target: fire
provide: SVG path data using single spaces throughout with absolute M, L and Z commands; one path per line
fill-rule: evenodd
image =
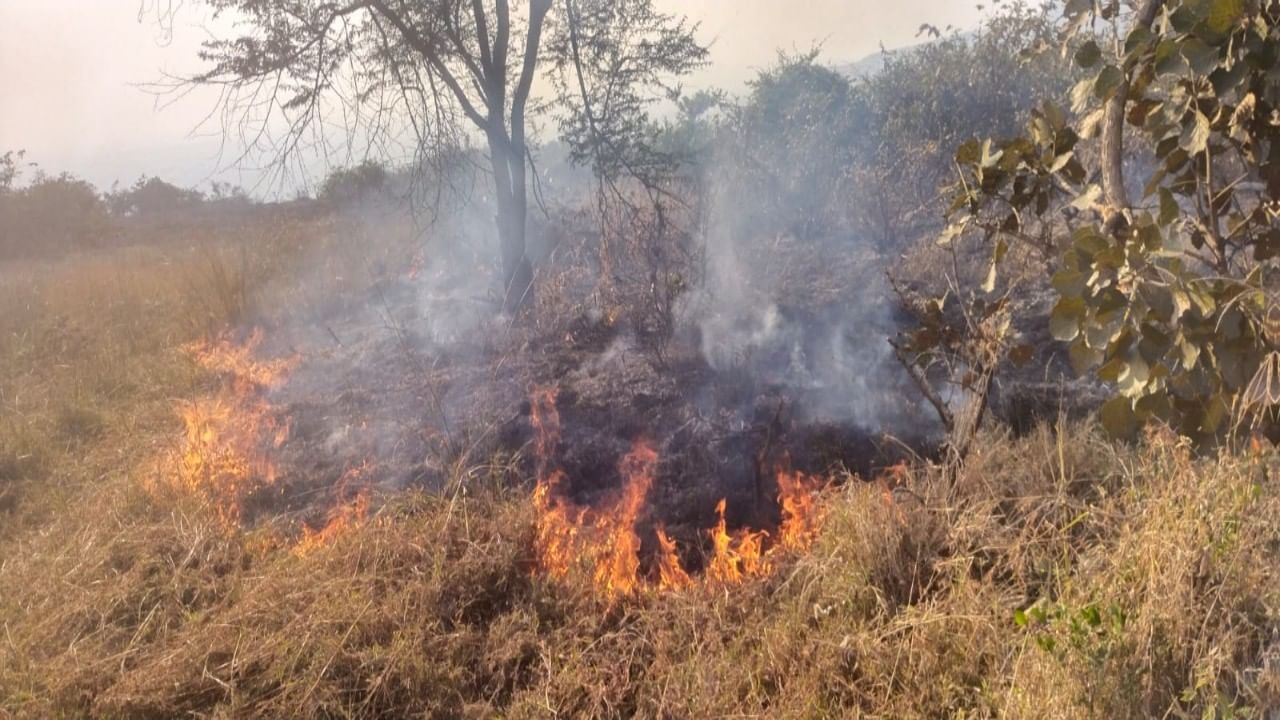
M 336 495 L 340 503 L 328 512 L 325 525 L 318 531 L 304 525 L 302 538 L 294 549 L 295 554 L 301 557 L 320 547 L 328 544 L 335 538 L 347 530 L 363 523 L 367 515 L 369 504 L 369 483 L 374 467 L 367 459 L 362 465 L 347 469 L 338 483 Z M 354 491 L 354 495 L 349 501 L 345 499 L 352 494 L 352 485 L 360 485 Z
M 267 453 L 267 448 L 277 448 L 287 441 L 290 431 L 289 422 L 279 423 L 265 396 L 267 390 L 283 382 L 297 362 L 296 358 L 260 361 L 253 358 L 263 336 L 257 329 L 244 344 L 237 344 L 224 337 L 215 342 L 191 345 L 186 348 L 200 365 L 223 376 L 224 383 L 214 395 L 180 403 L 178 411 L 185 428 L 179 450 L 164 475 L 169 484 L 202 497 L 210 503 L 220 520 L 228 526 L 237 526 L 242 518 L 245 500 L 255 491 L 276 481 L 279 472 Z
M 681 564 L 675 543 L 666 533 L 664 528 L 660 527 L 655 531 L 660 551 L 658 563 L 658 590 L 681 590 L 693 585 L 693 580 Z
M 536 531 L 540 568 L 547 576 L 565 578 L 582 562 L 588 566 L 594 586 L 606 595 L 612 597 L 633 593 L 640 585 L 640 539 L 634 528 L 652 485 L 659 454 L 646 440 L 637 440 L 618 468 L 625 482 L 620 491 L 604 508 L 594 511 L 579 507 L 563 496 L 564 472 L 553 466 L 553 455 L 559 440 L 560 426 L 555 389 L 539 389 L 534 391 L 531 403 L 531 422 L 535 430 L 535 454 L 538 480 L 533 499 L 538 515 Z
M 782 521 L 779 534 L 779 540 L 782 547 L 791 550 L 802 551 L 810 548 L 817 537 L 820 517 L 815 499 L 815 492 L 820 489 L 823 483 L 821 479 L 798 473 L 780 470 L 777 475 Z
M 727 531 L 725 516 L 726 501 L 722 498 L 716 506 L 718 524 L 707 532 L 713 544 L 713 552 L 706 569 L 706 575 L 709 580 L 721 584 L 738 584 L 750 577 L 768 575 L 771 571 L 771 565 L 764 552 L 764 542 L 768 535 L 765 531 L 740 530 L 731 535 Z
M 534 445 L 537 483 L 532 497 L 536 513 L 536 547 L 539 571 L 550 577 L 562 580 L 580 569 L 587 573 L 596 589 L 610 599 L 633 594 L 650 585 L 661 591 L 682 590 L 693 586 L 696 582 L 681 562 L 679 548 L 663 527 L 655 529 L 657 549 L 650 572 L 646 572 L 642 562 L 641 541 L 636 528 L 656 476 L 659 454 L 648 441 L 638 440 L 618 466 L 624 483 L 612 499 L 596 508 L 580 507 L 565 495 L 565 473 L 554 464 L 554 454 L 561 435 L 555 389 L 541 388 L 534 390 L 531 402 L 531 423 L 535 431 Z M 729 586 L 772 574 L 776 564 L 773 557 L 779 552 L 803 551 L 812 545 L 818 534 L 821 517 L 814 494 L 823 484 L 818 478 L 780 470 L 777 477 L 781 520 L 776 535 L 764 530 L 741 529 L 730 532 L 725 518 L 727 501 L 722 498 L 716 508 L 718 523 L 706 532 L 711 546 L 704 573 L 706 583 Z
M 657 452 L 644 439 L 636 442 L 631 451 L 622 461 L 620 469 L 625 481 L 621 495 L 611 508 L 599 514 L 595 524 L 596 551 L 594 578 L 596 586 L 609 596 L 629 594 L 636 590 L 640 581 L 640 540 L 635 531 L 636 520 L 644 506 L 652 481 L 658 458 Z

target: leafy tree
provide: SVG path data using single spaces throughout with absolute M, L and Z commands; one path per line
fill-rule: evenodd
M 14 190 L 21 173 L 21 163 L 25 155 L 25 151 L 6 151 L 0 158 L 0 195 L 8 194 Z
M 692 40 L 693 29 L 652 11 L 651 0 L 633 0 L 620 4 L 598 1 L 576 15 L 570 0 L 530 0 L 522 4 L 505 0 L 203 0 L 218 13 L 236 17 L 239 36 L 207 42 L 201 56 L 210 66 L 189 82 L 222 88 L 222 106 L 229 125 L 244 130 L 248 147 L 261 147 L 265 136 L 282 125 L 287 128 L 271 147 L 283 158 L 295 155 L 304 145 L 326 147 L 333 141 L 384 148 L 396 146 L 403 129 L 412 133 L 419 160 L 428 161 L 467 141 L 469 131 L 484 137 L 492 176 L 506 307 L 511 310 L 524 302 L 531 288 L 532 272 L 525 248 L 530 146 L 527 138 L 534 81 L 544 70 L 562 67 L 565 43 L 544 44 L 545 31 L 576 27 L 569 21 L 577 19 L 592 32 L 611 32 L 628 63 L 601 68 L 622 94 L 665 73 L 682 75 L 691 65 L 672 60 L 671 49 L 686 48 L 682 58 L 700 58 L 706 52 Z M 596 131 L 627 133 L 636 126 L 639 107 L 625 103 L 614 106 L 605 96 L 593 123 Z M 647 46 L 648 34 L 627 31 L 631 23 L 652 24 L 667 41 L 662 47 Z M 331 125 L 340 118 L 347 122 L 338 141 Z M 337 103 L 345 112 L 330 112 Z
M 329 174 L 322 185 L 318 196 L 321 201 L 336 204 L 363 200 L 382 191 L 387 187 L 389 180 L 388 172 L 381 164 L 371 160 L 367 160 L 354 167 L 336 169 Z
M 857 92 L 865 98 L 873 134 L 864 151 L 867 155 L 856 168 L 854 209 L 862 214 L 858 224 L 875 230 L 890 247 L 918 235 L 924 225 L 936 224 L 941 189 L 955 173 L 951 158 L 954 148 L 975 135 L 1006 137 L 1017 133 L 1038 99 L 1066 93 L 1075 74 L 1070 60 L 1055 52 L 1024 53 L 1024 49 L 1048 46 L 1057 36 L 1051 3 L 1008 2 L 972 32 L 940 34 L 918 47 L 882 53 L 882 67 L 856 84 Z
M 831 231 L 834 219 L 830 209 L 849 192 L 848 169 L 855 164 L 858 147 L 867 137 L 858 125 L 867 126 L 866 101 L 856 95 L 847 77 L 817 62 L 817 49 L 798 55 L 780 54 L 777 64 L 761 73 L 750 83 L 751 91 L 741 109 L 740 119 L 742 151 L 750 157 L 748 177 L 753 179 L 766 210 L 784 224 L 784 229 L 802 238 Z
M 101 241 L 110 224 L 106 208 L 94 185 L 66 173 L 54 176 L 37 173 L 31 183 L 21 188 L 12 188 L 0 193 L 0 257 L 18 257 L 56 254 L 92 246 Z
M 944 243 L 975 234 L 991 244 L 994 274 L 1012 243 L 1039 244 L 1052 258 L 1057 301 L 1050 319 L 1053 336 L 1070 344 L 1071 359 L 1079 370 L 1093 369 L 1119 391 L 1102 409 L 1102 421 L 1117 434 L 1129 433 L 1149 418 L 1163 420 L 1200 439 L 1217 438 L 1247 417 L 1262 425 L 1280 401 L 1280 300 L 1273 269 L 1280 247 L 1280 83 L 1275 82 L 1280 43 L 1280 4 L 1258 0 L 1143 0 L 1128 4 L 1072 0 L 1065 5 L 1065 38 L 1078 40 L 1073 59 L 1089 73 L 1071 92 L 1073 115 L 1049 105 L 1034 115 L 1022 137 L 964 144 L 956 157 L 962 176 Z M 1069 228 L 1069 238 L 1029 231 L 1036 225 Z
M 121 216 L 152 216 L 184 210 L 203 201 L 203 196 L 199 191 L 182 189 L 157 177 L 144 177 L 139 178 L 131 188 L 111 193 L 107 199 L 108 205 L 114 215 Z

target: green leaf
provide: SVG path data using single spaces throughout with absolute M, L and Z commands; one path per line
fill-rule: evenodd
M 956 162 L 962 166 L 975 164 L 981 156 L 982 149 L 982 145 L 978 139 L 974 138 L 965 142 L 957 149 Z
M 1091 68 L 1100 61 L 1102 56 L 1101 49 L 1095 41 L 1090 40 L 1082 45 L 1077 51 L 1075 55 L 1075 60 L 1078 65 L 1083 68 Z
M 1084 315 L 1084 303 L 1082 299 L 1077 297 L 1064 297 L 1057 302 L 1050 316 L 1050 327 L 1051 333 L 1055 339 L 1065 342 L 1072 342 L 1080 333 L 1080 322 Z
M 1206 77 L 1218 66 L 1219 54 L 1218 50 L 1195 37 L 1190 37 L 1181 43 L 1180 52 L 1193 72 L 1202 77 Z
M 1166 188 L 1160 188 L 1159 192 L 1160 208 L 1158 222 L 1162 227 L 1167 227 L 1180 217 L 1181 211 L 1176 199 L 1171 192 Z
M 1054 274 L 1052 280 L 1052 284 L 1055 290 L 1062 296 L 1080 296 L 1084 293 L 1085 287 L 1085 278 L 1083 274 L 1077 270 L 1067 268 L 1063 268 Z
M 1207 24 L 1210 29 L 1217 33 L 1224 33 L 1232 29 L 1239 20 L 1243 17 L 1245 10 L 1244 0 L 1210 0 Z
M 1137 27 L 1130 32 L 1125 41 L 1124 52 L 1126 56 L 1131 56 L 1147 47 L 1152 41 L 1155 38 L 1151 31 L 1144 27 Z
M 1081 618 L 1091 627 L 1096 628 L 1102 625 L 1102 618 L 1101 613 L 1095 605 L 1089 605 L 1081 609 Z
M 1104 101 L 1110 98 L 1118 89 L 1125 80 L 1124 72 L 1119 68 L 1113 65 L 1108 65 L 1100 71 L 1095 81 L 1093 90 L 1096 98 Z
M 1138 427 L 1138 419 L 1129 400 L 1123 397 L 1114 397 L 1101 407 L 1100 416 L 1104 429 L 1115 438 L 1127 439 L 1132 437 L 1136 434 Z
M 1138 415 L 1134 413 L 1133 408 L 1126 397 L 1112 397 L 1102 408 L 1102 427 L 1115 438 L 1132 438 L 1138 431 Z
M 1207 147 L 1211 129 L 1210 121 L 1201 111 L 1195 110 L 1193 122 L 1185 127 L 1180 145 L 1188 154 L 1195 155 L 1205 151 Z
M 1151 379 L 1152 369 L 1148 362 L 1137 348 L 1133 348 L 1126 357 L 1121 371 L 1117 379 L 1117 383 L 1122 394 L 1129 398 L 1137 398 L 1146 393 L 1148 389 L 1148 384 Z
M 1078 375 L 1083 375 L 1099 365 L 1104 357 L 1103 351 L 1090 348 L 1080 337 L 1069 346 L 1069 359 L 1072 367 Z
M 1013 619 L 1016 626 L 1021 627 L 1025 627 L 1029 624 L 1029 619 L 1025 611 L 1020 609 L 1014 611 Z

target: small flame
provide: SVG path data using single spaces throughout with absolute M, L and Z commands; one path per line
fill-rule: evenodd
M 803 551 L 812 546 L 818 534 L 819 516 L 814 494 L 823 484 L 820 479 L 795 472 L 780 470 L 777 475 L 782 521 L 779 533 L 780 545 L 788 550 Z
M 740 583 L 751 577 L 767 575 L 773 569 L 763 550 L 764 542 L 768 535 L 765 531 L 740 530 L 732 534 L 728 533 L 725 516 L 726 500 L 721 499 L 716 507 L 718 522 L 708 533 L 712 541 L 713 553 L 707 565 L 706 577 L 713 582 L 726 585 Z
M 655 531 L 660 551 L 658 565 L 658 584 L 659 590 L 668 591 L 685 589 L 693 584 L 693 580 L 681 564 L 675 542 L 667 534 L 664 528 L 660 527 Z
M 330 543 L 337 537 L 351 528 L 360 525 L 365 521 L 369 509 L 370 479 L 376 466 L 366 460 L 359 465 L 347 469 L 340 479 L 334 494 L 340 502 L 327 513 L 325 525 L 317 531 L 304 524 L 302 537 L 294 549 L 295 555 L 302 557 L 316 549 Z M 353 493 L 352 486 L 358 486 Z M 345 499 L 353 495 L 349 501 Z

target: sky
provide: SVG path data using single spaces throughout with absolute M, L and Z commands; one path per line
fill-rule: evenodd
M 202 89 L 179 99 L 159 98 L 147 88 L 168 76 L 189 73 L 201 67 L 196 56 L 201 41 L 220 31 L 196 0 L 186 0 L 169 37 L 143 7 L 157 0 L 0 0 L 0 152 L 22 149 L 47 172 L 70 171 L 107 190 L 116 180 L 128 185 L 142 175 L 157 175 L 183 186 L 206 186 L 212 178 L 253 188 L 260 173 L 251 164 L 237 168 L 221 150 L 217 122 L 200 129 L 201 122 L 216 107 L 217 94 Z M 820 43 L 824 61 L 837 64 L 854 61 L 885 47 L 915 44 L 921 23 L 968 28 L 981 16 L 973 0 L 655 0 L 667 12 L 683 13 L 701 24 L 700 40 L 712 43 L 712 64 L 686 83 L 690 87 L 718 86 L 738 92 L 755 71 L 772 63 L 777 50 L 805 50 Z

